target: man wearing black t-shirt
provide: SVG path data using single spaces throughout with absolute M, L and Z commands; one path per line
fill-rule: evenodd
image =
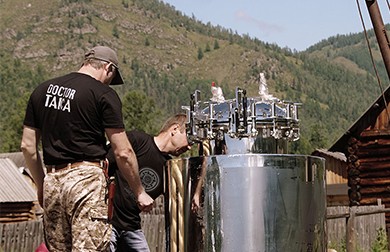
M 190 149 L 185 128 L 186 114 L 178 114 L 168 119 L 163 126 L 158 135 L 154 137 L 143 132 L 137 131 L 131 131 L 127 132 L 127 136 L 133 146 L 139 166 L 139 171 L 143 186 L 148 194 L 155 200 L 163 191 L 163 169 L 167 160 L 170 159 L 170 155 L 177 156 Z M 110 172 L 115 172 L 116 189 L 114 199 L 114 212 L 112 220 L 113 229 L 110 247 L 112 251 L 124 251 L 143 252 L 150 251 L 144 235 L 141 229 L 141 219 L 139 210 L 133 194 L 129 188 L 123 175 L 120 170 L 117 170 L 117 165 L 113 156 L 113 151 L 109 149 L 108 158 L 110 165 Z
M 106 251 L 109 246 L 109 241 L 111 234 L 111 226 L 107 221 L 108 208 L 105 199 L 107 185 L 105 176 L 103 172 L 104 160 L 108 150 L 106 144 L 106 134 L 112 144 L 115 159 L 135 195 L 140 211 L 150 211 L 153 206 L 153 199 L 147 194 L 142 186 L 138 171 L 138 166 L 134 152 L 126 136 L 121 111 L 122 105 L 117 93 L 108 85 L 124 84 L 118 68 L 118 59 L 116 54 L 111 48 L 103 46 L 96 46 L 86 54 L 82 65 L 78 72 L 74 72 L 42 83 L 31 94 L 26 111 L 21 146 L 27 165 L 31 172 L 37 187 L 38 199 L 44 210 L 44 229 L 46 245 L 50 251 Z M 39 141 L 42 140 L 43 158 L 46 169 L 45 173 L 38 150 Z

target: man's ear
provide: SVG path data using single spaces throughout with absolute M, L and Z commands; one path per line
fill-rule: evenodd
M 172 124 L 171 130 L 172 128 L 171 133 L 172 137 L 177 131 L 180 131 L 179 125 L 178 124 L 174 124 L 173 126 Z
M 107 74 L 112 73 L 112 69 L 113 71 L 112 66 L 111 64 L 107 64 L 106 66 L 105 64 L 105 69 L 106 67 Z
M 114 70 L 114 65 L 110 63 L 108 66 L 108 71 L 112 73 L 115 69 Z
M 106 66 L 107 77 L 110 78 L 113 76 L 114 72 L 114 66 L 111 64 L 110 64 Z

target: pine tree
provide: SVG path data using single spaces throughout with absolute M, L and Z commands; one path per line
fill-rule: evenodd
M 198 50 L 198 60 L 201 60 L 203 57 L 204 56 L 202 48 L 199 47 Z
M 214 44 L 214 50 L 221 48 L 219 46 L 218 40 L 216 39 L 215 39 Z

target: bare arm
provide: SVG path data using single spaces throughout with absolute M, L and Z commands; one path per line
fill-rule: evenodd
M 42 165 L 42 161 L 40 155 L 39 156 L 38 144 L 40 140 L 40 131 L 34 128 L 24 126 L 23 130 L 23 134 L 21 144 L 21 148 L 28 167 L 31 173 L 35 183 L 37 187 L 38 199 L 41 206 L 43 206 L 43 182 L 45 174 Z
M 145 191 L 143 187 L 139 176 L 138 163 L 133 149 L 128 139 L 124 129 L 106 129 L 106 133 L 109 139 L 114 152 L 115 158 L 119 169 L 126 179 L 131 189 L 136 197 L 138 205 L 141 211 L 150 211 L 153 206 L 153 200 Z

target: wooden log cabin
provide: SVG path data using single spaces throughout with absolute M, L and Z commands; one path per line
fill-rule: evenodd
M 348 192 L 349 206 L 372 205 L 376 205 L 379 198 L 386 208 L 390 208 L 390 136 L 389 117 L 390 111 L 389 107 L 390 95 L 390 88 L 387 89 L 371 106 L 335 143 L 329 150 L 332 152 L 341 152 L 345 154 L 347 164 Z M 390 229 L 390 213 L 386 213 L 386 226 L 389 234 Z

